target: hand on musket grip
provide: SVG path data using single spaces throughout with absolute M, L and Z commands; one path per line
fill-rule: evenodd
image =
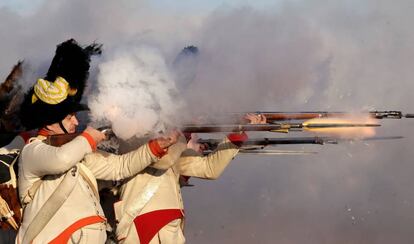
M 203 144 L 197 143 L 198 139 L 195 133 L 192 133 L 189 137 L 190 139 L 188 140 L 187 147 L 188 148 L 200 153 L 203 153 L 203 151 L 208 149 L 212 150 L 212 148 L 209 148 L 209 145 L 204 143 Z M 249 113 L 247 113 L 243 118 L 250 124 L 266 124 L 267 122 L 266 117 L 261 114 Z M 232 133 L 229 135 L 234 134 L 243 134 L 243 132 L 239 132 L 241 133 Z M 233 141 L 237 144 L 241 144 L 241 142 L 235 141 Z M 234 136 L 230 136 L 231 139 L 235 138 Z
M 227 138 L 234 144 L 239 147 L 243 146 L 242 145 L 248 138 L 247 134 L 243 131 L 241 131 L 239 132 L 231 133 L 227 135 Z M 244 117 L 244 119 L 248 121 L 248 124 L 266 124 L 267 122 L 266 117 L 261 114 L 249 113 L 247 113 Z
M 250 124 L 266 124 L 267 122 L 266 117 L 261 114 L 247 113 L 244 117 L 248 122 Z
M 166 135 L 167 136 L 161 137 L 156 139 L 159 145 L 163 149 L 168 153 L 164 155 L 158 162 L 154 163 L 151 167 L 163 170 L 166 170 L 176 163 L 180 157 L 182 153 L 186 148 L 186 139 L 180 131 L 176 130 L 173 130 Z
M 97 146 L 100 142 L 101 142 L 105 140 L 106 139 L 106 135 L 100 131 L 92 127 L 88 126 L 87 127 L 84 131 L 85 132 L 89 134 L 94 140 Z
M 206 150 L 210 148 L 209 147 L 207 144 L 203 143 L 199 143 L 198 140 L 199 139 L 197 135 L 198 134 L 192 133 L 189 135 L 189 139 L 187 144 L 187 148 L 190 149 L 191 149 L 199 153 L 203 153 L 205 149 Z
M 177 142 L 180 135 L 182 135 L 183 134 L 179 131 L 174 129 L 164 136 L 156 139 L 159 145 L 162 149 L 166 149 L 169 147 L 173 144 Z

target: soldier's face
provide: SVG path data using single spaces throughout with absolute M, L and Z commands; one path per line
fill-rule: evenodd
M 76 127 L 77 127 L 79 123 L 77 119 L 75 114 L 69 114 L 71 115 L 67 115 L 63 121 L 62 122 L 62 123 L 65 128 L 69 133 L 73 133 L 76 132 Z M 63 130 L 62 131 L 63 133 Z
M 72 133 L 76 132 L 76 127 L 77 127 L 79 123 L 77 119 L 75 114 L 69 114 L 62 120 L 62 124 L 68 133 Z M 50 132 L 50 135 L 57 134 L 65 134 L 65 133 L 58 123 L 53 123 L 55 124 L 49 125 L 48 124 L 47 128 Z

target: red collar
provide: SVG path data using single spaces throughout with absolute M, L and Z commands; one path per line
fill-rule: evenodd
M 43 128 L 38 131 L 38 135 L 45 136 L 46 138 L 49 134 L 48 130 L 47 130 L 44 128 Z

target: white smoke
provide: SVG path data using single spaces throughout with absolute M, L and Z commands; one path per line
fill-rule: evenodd
M 218 9 L 209 16 L 195 35 L 199 52 L 195 77 L 189 88 L 183 91 L 194 111 L 200 110 L 212 112 L 252 111 L 269 108 L 274 109 L 300 107 L 315 93 L 315 84 L 319 82 L 321 70 L 317 69 L 325 64 L 330 57 L 325 48 L 324 38 L 320 33 L 320 29 L 303 17 L 301 12 L 294 8 L 283 8 L 279 11 L 264 11 L 249 7 L 240 7 L 233 9 Z
M 414 33 L 412 29 L 414 3 L 410 0 L 366 0 L 362 1 L 294 0 L 282 0 L 264 10 L 253 7 L 220 7 L 212 13 L 196 13 L 184 9 L 176 12 L 160 7 L 154 10 L 148 2 L 128 0 L 111 1 L 107 0 L 45 0 L 40 9 L 29 15 L 22 16 L 4 8 L 0 9 L 0 29 L 2 36 L 0 67 L 1 74 L 5 75 L 19 59 L 24 59 L 36 73 L 31 82 L 44 75 L 52 59 L 56 44 L 73 37 L 84 45 L 96 41 L 104 44 L 104 64 L 126 57 L 132 64 L 107 72 L 113 79 L 106 78 L 111 86 L 122 76 L 126 87 L 130 81 L 124 77 L 136 77 L 138 70 L 149 76 L 142 63 L 152 67 L 146 56 L 119 50 L 122 54 L 116 56 L 108 47 L 123 46 L 122 42 L 142 40 L 159 48 L 164 65 L 169 66 L 184 46 L 195 45 L 200 49 L 195 66 L 184 64 L 189 73 L 178 71 L 184 80 L 177 80 L 179 90 L 195 112 L 207 111 L 272 110 L 327 110 L 394 109 L 412 112 Z M 187 220 L 186 239 L 192 243 L 414 243 L 412 232 L 414 197 L 412 190 L 414 166 L 412 162 L 414 137 L 412 120 L 381 121 L 380 135 L 404 135 L 405 139 L 393 141 L 374 141 L 370 145 L 352 144 L 294 147 L 289 145 L 284 148 L 318 151 L 318 155 L 281 157 L 238 156 L 217 182 L 195 182 L 196 187 L 185 190 Z M 143 95 L 139 98 L 149 105 L 136 112 L 131 107 L 140 92 L 123 92 L 115 100 L 113 90 L 99 86 L 108 95 L 94 102 L 105 103 L 112 99 L 128 105 L 126 110 L 117 113 L 132 122 L 120 124 L 116 130 L 138 130 L 136 123 L 145 123 L 149 129 L 162 116 L 151 111 L 151 105 L 163 103 Z M 103 118 L 104 108 L 95 113 Z M 99 81 L 104 77 L 101 70 Z M 91 85 L 90 92 L 96 92 Z M 213 211 L 216 218 L 210 218 Z M 94 74 L 89 81 L 94 82 Z
M 177 92 L 174 81 L 166 64 L 162 53 L 154 47 L 143 45 L 135 45 L 107 51 L 98 67 L 97 88 L 96 93 L 89 98 L 89 105 L 93 122 L 100 121 L 106 123 L 110 123 L 116 135 L 123 139 L 127 139 L 135 135 L 140 136 L 158 130 L 163 124 L 171 122 L 182 103 L 177 96 Z

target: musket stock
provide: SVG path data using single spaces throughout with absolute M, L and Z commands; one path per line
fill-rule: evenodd
M 61 146 L 73 140 L 73 139 L 81 134 L 81 132 L 77 132 L 73 133 L 65 134 L 54 135 L 48 136 L 45 141 L 48 144 L 54 146 Z M 109 139 L 109 137 L 115 136 L 111 128 L 107 126 L 103 127 L 101 127 L 96 130 L 98 130 L 105 134 L 106 138 Z

